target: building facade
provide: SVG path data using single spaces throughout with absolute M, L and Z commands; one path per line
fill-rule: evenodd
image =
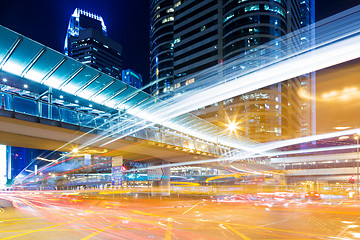
M 150 82 L 153 83 L 151 90 L 151 94 L 158 95 L 169 92 L 173 90 L 174 72 L 174 34 L 173 30 L 174 24 L 174 9 L 178 3 L 174 4 L 174 0 L 152 0 L 150 3 L 150 75 Z
M 219 23 L 219 16 L 221 16 L 221 9 L 218 0 L 206 0 L 202 1 L 186 1 L 175 8 L 174 35 L 174 79 L 182 78 L 218 64 L 222 58 L 222 51 L 221 42 L 222 38 Z
M 316 134 L 316 97 L 309 98 L 306 96 L 316 96 L 316 76 L 315 72 L 306 74 L 300 77 L 301 81 L 302 104 L 301 111 L 301 126 L 300 135 L 303 136 L 313 135 Z M 301 33 L 301 45 L 304 47 L 312 47 L 315 43 L 315 30 L 311 27 L 315 20 L 315 0 L 304 0 L 300 2 Z
M 122 80 L 123 82 L 139 89 L 142 88 L 143 84 L 143 82 L 141 74 L 139 74 L 130 69 L 127 69 L 122 71 Z
M 100 71 L 101 71 L 117 79 L 121 80 L 122 66 L 122 46 L 108 37 L 107 36 L 107 30 L 102 17 L 76 8 L 74 12 L 70 18 L 64 46 L 64 53 L 69 56 Z
M 166 23 L 168 27 L 162 26 L 162 20 L 151 25 L 151 32 L 156 32 L 162 29 L 161 34 L 168 34 L 167 42 L 170 54 L 166 55 L 168 63 L 167 67 L 173 69 L 174 88 L 197 81 L 193 74 L 217 65 L 225 64 L 236 58 L 251 55 L 255 61 L 248 61 L 246 66 L 253 67 L 260 66 L 265 60 L 270 60 L 266 51 L 258 51 L 258 46 L 271 42 L 285 35 L 313 22 L 314 5 L 312 0 L 269 0 L 265 1 L 253 0 L 207 0 L 203 1 L 183 0 L 165 4 L 164 1 L 152 1 L 151 15 L 165 20 L 168 16 L 160 14 L 171 12 L 171 21 Z M 301 98 L 300 89 L 306 87 L 306 91 L 313 91 L 314 83 L 310 74 L 264 88 L 217 103 L 192 113 L 222 127 L 231 121 L 239 123 L 239 128 L 238 134 L 260 142 L 270 141 L 311 134 L 312 126 L 310 114 L 312 105 Z M 162 71 L 161 65 L 153 67 L 157 60 L 163 59 L 154 46 L 159 40 L 150 34 L 151 64 L 151 73 Z M 279 41 L 273 44 L 271 57 L 279 58 L 287 53 L 285 43 Z M 153 91 L 154 95 L 166 93 L 161 88 Z M 297 41 L 305 44 L 303 36 Z M 307 40 L 312 39 L 308 31 Z M 173 33 L 173 43 L 169 40 Z M 167 91 L 172 90 L 172 84 Z M 158 78 L 151 78 L 153 82 Z

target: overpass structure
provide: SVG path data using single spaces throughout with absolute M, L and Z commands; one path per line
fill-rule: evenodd
M 80 144 L 79 148 L 106 148 L 115 145 L 111 150 L 122 148 L 117 142 L 125 141 L 124 137 L 129 136 L 139 139 L 149 140 L 167 147 L 172 145 L 175 150 L 189 149 L 192 153 L 199 152 L 203 156 L 214 154 L 219 155 L 219 147 L 224 156 L 228 157 L 235 151 L 239 154 L 234 157 L 263 155 L 279 147 L 277 144 L 259 151 L 257 143 L 244 138 L 229 135 L 217 127 L 188 113 L 189 111 L 304 74 L 360 57 L 360 7 L 358 6 L 309 27 L 288 35 L 269 44 L 259 47 L 256 52 L 266 49 L 270 50 L 266 56 L 251 54 L 237 58 L 198 74 L 194 76 L 195 82 L 187 87 L 174 91 L 170 99 L 158 99 L 96 70 L 91 68 L 8 29 L 0 26 L 0 76 L 3 82 L 2 115 L 6 117 L 19 117 L 18 121 L 32 121 L 38 124 L 48 124 L 78 130 L 85 129 L 100 136 L 89 137 L 90 133 L 75 135 L 74 138 L 52 139 L 66 146 L 72 143 Z M 318 34 L 316 44 L 301 46 L 297 40 L 302 31 L 314 31 Z M 4 123 L 0 130 L 7 140 L 11 134 L 9 129 L 16 130 L 17 126 L 10 127 L 2 117 Z M 266 60 L 257 65 L 247 64 L 260 56 Z M 15 106 L 26 106 L 21 110 Z M 180 138 L 189 140 L 176 142 Z M 280 51 L 284 52 L 281 56 L 276 54 Z M 278 46 L 279 41 L 285 43 Z M 50 135 L 57 136 L 56 132 Z
M 127 136 L 137 139 L 147 140 L 155 144 L 200 155 L 211 156 L 229 154 L 231 150 L 239 139 L 221 130 L 217 127 L 201 119 L 190 114 L 184 114 L 171 120 L 174 126 L 159 125 L 156 121 L 150 121 L 143 117 L 148 115 L 146 109 L 160 101 L 159 100 L 138 89 L 124 83 L 31 40 L 4 27 L 0 27 L 0 75 L 2 100 L 1 115 L 5 117 L 12 117 L 21 120 L 61 127 L 100 135 L 92 138 L 89 133 L 84 137 L 80 134 L 75 135 L 73 139 L 69 138 L 58 139 L 59 143 L 63 143 L 63 147 L 56 143 L 51 149 L 58 149 L 65 148 L 70 143 L 78 145 L 80 149 L 91 147 L 118 149 L 122 146 L 111 147 L 115 142 Z M 1 129 L 1 135 L 6 136 L 12 132 L 29 137 L 36 134 L 47 135 L 44 139 L 56 140 L 59 135 L 42 133 L 41 130 L 30 133 L 30 131 L 17 131 L 18 127 L 8 127 L 4 120 Z M 1 141 L 5 144 L 13 144 L 7 137 Z M 149 149 L 144 148 L 140 152 L 150 153 Z M 130 114 L 131 110 L 137 110 L 138 114 Z M 251 142 L 245 139 L 240 139 L 246 144 Z M 152 118 L 158 117 L 153 113 Z M 19 123 L 18 126 L 27 124 Z M 208 136 L 212 136 L 211 140 Z

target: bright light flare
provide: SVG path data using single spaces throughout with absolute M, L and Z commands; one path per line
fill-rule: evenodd
M 74 153 L 78 153 L 79 151 L 79 149 L 75 148 L 71 151 Z
M 227 124 L 225 124 L 227 128 L 230 132 L 231 134 L 232 132 L 236 134 L 237 129 L 239 129 L 238 124 L 238 123 L 234 121 L 231 121 Z

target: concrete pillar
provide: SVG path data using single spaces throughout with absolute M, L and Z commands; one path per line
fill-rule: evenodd
M 165 165 L 167 163 L 161 163 L 159 164 L 155 164 L 152 166 L 159 166 L 158 168 L 150 168 L 148 171 L 148 178 L 151 182 L 151 196 L 169 196 L 170 194 L 170 167 L 160 167 L 161 165 Z

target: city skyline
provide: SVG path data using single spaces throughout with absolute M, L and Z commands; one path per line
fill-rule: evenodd
M 315 0 L 166 0 L 130 1 L 74 2 L 42 1 L 6 3 L 0 5 L 0 26 L 0 239 L 18 238 L 55 240 L 148 239 L 214 240 L 219 239 L 360 239 L 359 211 L 360 191 L 360 4 L 347 9 L 355 0 L 326 2 L 322 0 L 314 7 Z M 150 70 L 156 91 L 151 94 L 142 87 L 142 74 L 148 74 Z M 315 7 L 319 16 L 331 16 L 312 25 Z M 159 90 L 164 79 L 172 81 Z M 148 64 L 149 44 L 152 67 Z M 145 37 L 150 30 L 152 40 Z M 149 10 L 152 16 L 149 28 Z
M 122 1 L 108 0 L 96 2 L 91 2 L 83 0 L 74 1 L 66 0 L 62 2 L 41 0 L 31 2 L 23 0 L 13 2 L 7 1 L 0 3 L 0 24 L 12 30 L 52 48 L 57 51 L 62 52 L 63 50 L 64 37 L 67 29 L 69 17 L 73 12 L 76 7 L 103 16 L 109 30 L 109 37 L 123 45 L 123 57 L 124 69 L 131 69 L 140 73 L 143 77 L 144 85 L 149 83 L 149 1 L 145 0 L 129 1 Z M 316 7 L 316 21 L 320 20 L 327 17 L 356 5 L 357 0 L 350 0 L 331 2 L 324 0 L 315 1 Z

